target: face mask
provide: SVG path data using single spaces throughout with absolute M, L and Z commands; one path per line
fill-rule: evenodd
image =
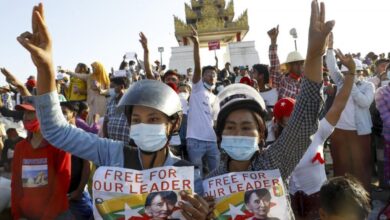
M 35 132 L 39 131 L 40 127 L 38 119 L 34 119 L 36 120 L 27 121 L 23 121 L 24 127 L 27 131 L 31 132 Z
M 224 88 L 224 87 L 225 86 L 221 85 L 217 87 L 217 91 L 218 93 L 222 91 Z
M 240 161 L 246 161 L 251 159 L 255 152 L 259 150 L 257 139 L 256 137 L 240 136 L 222 136 L 222 139 L 221 146 L 230 157 L 235 160 Z
M 110 88 L 109 91 L 109 96 L 111 97 L 115 97 L 116 96 L 115 89 L 116 88 Z
M 214 90 L 215 89 L 215 85 L 213 84 L 211 85 L 205 82 L 204 83 L 204 87 L 209 90 Z
M 188 100 L 189 96 L 189 93 L 183 92 L 181 92 L 178 94 L 180 98 L 187 100 Z
M 168 140 L 167 138 L 166 131 L 166 125 L 164 124 L 149 124 L 139 123 L 141 124 L 131 125 L 130 132 L 130 138 L 134 140 L 135 144 L 143 151 L 150 152 L 155 152 L 163 148 L 166 144 Z

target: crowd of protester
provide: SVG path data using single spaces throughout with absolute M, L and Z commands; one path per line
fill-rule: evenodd
M 30 76 L 24 84 L 5 68 L 0 69 L 8 84 L 0 88 L 1 138 L 0 145 L 2 173 L 1 186 L 10 186 L 9 192 L 2 188 L 0 192 L 0 211 L 9 212 L 8 219 L 93 219 L 92 195 L 87 186 L 97 166 L 114 166 L 141 170 L 185 163 L 195 167 L 195 195 L 186 195 L 188 203 L 181 205 L 185 219 L 212 219 L 212 198 L 202 198 L 203 191 L 201 180 L 232 172 L 253 171 L 278 169 L 289 193 L 290 219 L 367 219 L 371 209 L 371 190 L 379 191 L 390 188 L 390 57 L 371 52 L 364 57 L 359 53 L 346 55 L 332 47 L 338 34 L 332 35 L 333 21 L 324 22 L 324 7 L 313 0 L 306 59 L 297 51 L 290 52 L 284 62 L 280 62 L 278 51 L 279 25 L 267 33 L 270 39 L 269 54 L 269 65 L 233 66 L 227 62 L 222 70 L 218 68 L 218 58 L 215 66 L 201 66 L 197 31 L 193 27 L 191 38 L 194 48 L 194 67 L 189 67 L 185 73 L 169 70 L 158 62 L 150 63 L 147 35 L 140 33 L 140 43 L 143 49 L 143 60 L 123 58 L 118 69 L 108 72 L 100 61 L 93 62 L 90 67 L 84 63 L 78 63 L 73 71 L 59 67 L 55 72 L 51 58 L 51 39 L 43 15 L 42 4 L 33 8 L 33 33 L 25 32 L 17 39 L 29 52 L 37 69 L 37 76 Z M 31 165 L 44 165 L 48 168 L 35 178 L 25 177 Z M 330 146 L 333 169 L 326 169 L 324 146 Z M 379 187 L 371 186 L 374 179 L 379 179 Z M 25 134 L 20 134 L 20 128 L 24 128 Z M 6 207 L 10 200 L 10 209 Z

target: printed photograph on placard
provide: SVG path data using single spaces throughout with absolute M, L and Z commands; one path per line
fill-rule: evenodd
M 192 195 L 194 186 L 193 179 L 193 167 L 171 167 L 163 167 L 140 171 L 122 168 L 105 167 L 101 167 L 95 172 L 93 185 L 94 203 L 94 213 L 95 219 L 114 220 L 120 220 L 124 219 L 129 220 L 154 219 L 185 219 L 178 204 L 181 200 L 180 191 L 183 190 Z
M 48 166 L 46 165 L 23 165 L 22 168 L 22 179 L 23 187 L 39 187 L 44 186 L 48 184 Z
M 243 172 L 235 173 L 231 173 L 207 179 L 202 182 L 205 190 L 205 196 L 213 196 L 216 200 L 216 204 L 214 212 L 215 219 L 226 220 L 262 219 L 273 220 L 286 219 L 288 216 L 286 192 L 278 170 L 272 170 L 268 171 Z

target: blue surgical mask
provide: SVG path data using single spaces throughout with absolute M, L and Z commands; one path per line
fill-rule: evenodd
M 242 136 L 222 136 L 221 148 L 224 149 L 227 154 L 233 159 L 239 161 L 246 161 L 251 159 L 255 152 L 259 150 L 257 139 L 256 137 Z
M 166 133 L 166 125 L 164 124 L 149 124 L 139 123 L 141 124 L 131 125 L 130 132 L 130 138 L 134 140 L 135 144 L 143 151 L 148 152 L 155 152 L 161 149 L 167 144 L 168 140 Z
M 209 90 L 214 90 L 215 89 L 215 85 L 213 84 L 209 84 L 205 82 L 203 83 L 205 88 Z

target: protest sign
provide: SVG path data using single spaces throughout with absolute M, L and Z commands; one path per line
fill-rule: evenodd
M 220 41 L 216 40 L 214 41 L 209 41 L 208 44 L 209 50 L 215 50 L 220 49 Z
M 212 196 L 217 200 L 214 212 L 215 219 L 226 220 L 259 219 L 279 220 L 288 219 L 288 210 L 286 192 L 279 170 L 267 170 L 265 171 L 243 172 L 231 173 L 207 179 L 203 181 L 203 185 L 205 193 L 204 196 Z
M 134 52 L 127 52 L 125 55 L 126 59 L 131 60 L 135 60 L 135 57 L 136 53 Z
M 184 219 L 177 204 L 181 199 L 179 193 L 182 190 L 192 193 L 194 189 L 194 167 L 181 167 L 167 166 L 141 171 L 123 168 L 111 167 L 99 167 L 96 171 L 93 178 L 94 216 L 97 220 L 102 219 L 106 220 L 117 219 L 135 220 L 159 218 L 162 219 Z

